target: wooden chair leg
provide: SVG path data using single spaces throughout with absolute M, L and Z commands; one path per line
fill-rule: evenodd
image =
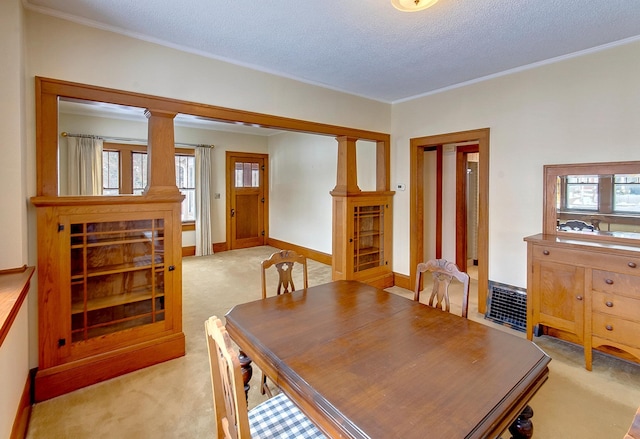
M 267 384 L 267 376 L 263 373 L 262 372 L 261 389 L 261 394 L 265 394 L 270 398 L 273 396 L 271 390 Z

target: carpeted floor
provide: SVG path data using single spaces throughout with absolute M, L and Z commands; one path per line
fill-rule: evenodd
M 210 256 L 185 258 L 183 262 L 183 328 L 186 335 L 187 353 L 184 357 L 144 369 L 37 404 L 33 410 L 27 437 L 31 439 L 86 438 L 96 439 L 103 438 L 215 438 L 209 369 L 203 323 L 211 315 L 223 316 L 235 304 L 259 299 L 261 295 L 260 276 L 260 261 L 276 250 L 268 246 L 248 249 L 225 252 Z M 530 403 L 534 410 L 534 437 L 540 439 L 570 438 L 595 439 L 623 438 L 640 403 L 640 365 L 595 353 L 593 372 L 584 370 L 582 350 L 578 347 L 547 337 L 540 337 L 534 341 L 553 358 L 550 367 L 550 377 Z M 331 281 L 331 267 L 309 260 L 309 286 Z M 478 313 L 475 298 L 475 285 L 473 281 L 469 317 L 524 338 L 523 334 L 487 321 Z M 257 390 L 260 374 L 255 367 L 249 399 L 251 408 L 263 399 Z M 409 298 L 413 293 L 393 286 L 389 291 Z

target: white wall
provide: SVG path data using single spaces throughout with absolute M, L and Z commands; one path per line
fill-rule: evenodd
M 332 253 L 332 199 L 330 192 L 336 185 L 337 155 L 338 144 L 334 137 L 295 133 L 284 133 L 269 137 L 269 151 L 270 159 L 269 168 L 270 212 L 269 235 L 273 238 L 330 254 Z
M 526 246 L 522 238 L 542 231 L 542 168 L 544 164 L 609 161 L 640 160 L 640 126 L 637 107 L 640 100 L 640 41 L 596 52 L 394 105 L 392 113 L 392 181 L 407 180 L 409 173 L 409 138 L 490 127 L 489 258 L 489 279 L 522 287 L 526 286 Z M 394 209 L 394 271 L 408 275 L 409 190 L 396 193 Z
M 0 163 L 0 182 L 2 202 L 2 208 L 0 212 L 0 270 L 19 267 L 27 263 L 35 264 L 35 257 L 27 259 L 27 224 L 25 127 L 24 72 L 24 24 L 22 7 L 19 0 L 5 0 L 0 3 L 0 57 L 3 61 L 3 66 L 0 71 L 0 128 L 2 159 Z M 9 437 L 29 371 L 28 341 L 27 336 L 29 330 L 28 305 L 25 300 L 16 318 L 0 349 L 0 437 Z M 36 295 L 31 289 L 30 296 Z

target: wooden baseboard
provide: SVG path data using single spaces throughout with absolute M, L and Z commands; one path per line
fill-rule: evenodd
M 223 243 L 216 243 L 212 244 L 212 249 L 214 253 L 222 252 L 227 250 L 227 246 L 226 242 L 221 242 Z M 195 256 L 195 246 L 185 246 L 187 247 L 182 247 L 182 257 Z
M 282 241 L 272 238 L 267 238 L 267 244 L 276 248 L 286 250 L 293 250 L 300 254 L 304 255 L 306 257 L 327 265 L 332 265 L 332 255 L 324 253 L 304 247 Z
M 32 408 L 32 384 L 36 369 L 32 369 L 29 374 L 26 381 L 12 428 L 10 439 L 24 439 L 26 436 Z
M 41 370 L 36 373 L 34 385 L 35 389 L 34 398 L 35 402 L 39 402 L 103 381 L 156 364 L 185 355 L 185 335 L 180 332 L 162 338 L 128 346 L 119 350 L 96 355 L 91 357 Z
M 397 273 L 394 273 L 394 285 L 403 288 L 410 290 L 413 290 L 415 286 L 411 285 L 410 278 L 409 276 Z
M 182 257 L 194 256 L 195 254 L 195 246 L 189 246 L 185 247 L 182 247 Z
M 213 249 L 214 253 L 226 251 L 228 250 L 227 244 L 226 242 L 222 242 L 220 243 L 214 243 L 213 245 Z

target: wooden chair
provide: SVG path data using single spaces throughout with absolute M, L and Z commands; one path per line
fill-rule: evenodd
M 293 274 L 295 263 L 299 264 L 302 268 L 304 289 L 308 288 L 307 269 L 307 264 L 306 257 L 297 253 L 292 250 L 282 250 L 273 254 L 267 259 L 262 261 L 261 265 L 262 269 L 262 299 L 267 298 L 267 284 L 266 280 L 267 274 L 267 270 L 271 267 L 275 265 L 278 273 L 278 281 L 276 293 L 278 295 L 296 290 L 293 281 Z M 272 395 L 271 391 L 267 384 L 267 376 L 262 372 L 261 385 L 261 394 L 267 394 L 270 398 Z
M 262 269 L 262 287 L 263 299 L 267 297 L 266 274 L 266 270 L 275 265 L 278 272 L 278 276 L 277 295 L 295 290 L 292 274 L 296 263 L 302 265 L 304 289 L 308 288 L 307 271 L 307 264 L 306 257 L 297 253 L 292 250 L 283 250 L 273 253 L 270 257 L 261 263 Z
M 631 425 L 626 435 L 625 435 L 624 439 L 640 439 L 640 408 L 638 408 Z
M 569 220 L 565 222 L 558 225 L 558 230 L 563 231 L 595 231 L 596 227 L 592 224 L 589 224 L 584 221 L 580 220 Z
M 454 278 L 461 282 L 463 286 L 462 317 L 467 317 L 468 311 L 469 284 L 470 279 L 468 274 L 460 271 L 455 264 L 444 259 L 433 259 L 423 263 L 419 263 L 417 267 L 416 282 L 414 293 L 414 300 L 419 301 L 420 297 L 423 274 L 428 271 L 433 273 L 433 286 L 431 294 L 427 305 L 450 312 L 450 305 L 448 289 L 451 282 Z
M 207 337 L 211 374 L 214 408 L 216 418 L 217 438 L 232 439 L 247 439 L 252 437 L 269 438 L 326 438 L 323 434 L 283 393 L 260 404 L 251 410 L 247 410 L 247 406 L 239 359 L 224 325 L 216 316 L 212 316 L 205 323 L 205 330 Z

